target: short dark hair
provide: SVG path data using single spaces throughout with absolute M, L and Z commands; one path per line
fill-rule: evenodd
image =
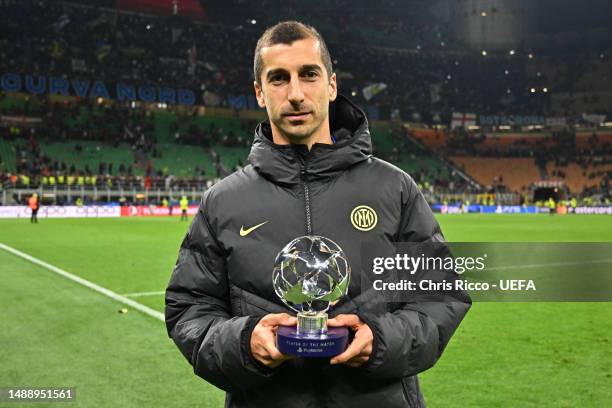
M 331 58 L 328 49 L 324 40 L 320 33 L 313 27 L 297 21 L 283 21 L 267 29 L 258 40 L 255 50 L 254 61 L 254 78 L 257 83 L 260 83 L 261 76 L 263 68 L 263 63 L 261 53 L 262 48 L 272 46 L 278 44 L 285 44 L 290 45 L 296 41 L 309 38 L 313 38 L 319 41 L 321 57 L 329 78 L 333 72 Z

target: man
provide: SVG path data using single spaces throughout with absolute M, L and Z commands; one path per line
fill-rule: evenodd
M 361 244 L 368 241 L 369 248 L 382 253 L 393 249 L 396 241 L 436 242 L 444 239 L 429 207 L 411 178 L 399 169 L 374 157 L 365 113 L 337 93 L 336 79 L 325 43 L 314 28 L 295 22 L 282 22 L 267 30 L 257 43 L 254 62 L 255 92 L 259 105 L 266 108 L 269 120 L 257 126 L 248 165 L 209 188 L 182 244 L 177 263 L 166 292 L 166 322 L 169 335 L 194 368 L 195 373 L 226 392 L 226 407 L 424 407 L 416 375 L 436 362 L 469 307 L 469 301 L 431 299 L 400 303 L 371 303 L 360 291 Z M 271 274 L 277 252 L 296 236 L 321 235 L 336 241 L 347 255 L 354 270 L 347 297 L 330 310 L 329 326 L 349 326 L 354 336 L 346 352 L 329 359 L 288 358 L 277 350 L 274 332 L 279 325 L 296 325 L 296 320 L 273 291 Z M 367 211 L 369 217 L 353 218 L 354 211 Z
M 181 217 L 181 221 L 185 220 L 186 222 L 187 218 L 188 220 L 187 213 L 189 202 L 186 196 L 184 195 L 183 195 L 180 201 Z
M 38 223 L 37 214 L 40 207 L 40 205 L 37 192 L 36 194 L 35 192 L 28 200 L 28 206 L 31 210 L 31 220 L 30 218 L 31 223 Z
M 549 197 L 547 205 L 548 205 L 549 209 L 549 214 L 551 215 L 555 215 L 556 211 L 556 202 L 553 197 Z
M 576 198 L 577 197 L 571 197 L 570 202 L 571 210 L 572 208 L 571 213 L 574 214 L 576 213 L 576 209 L 578 202 Z

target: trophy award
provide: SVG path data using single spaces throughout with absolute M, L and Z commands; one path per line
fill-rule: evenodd
M 297 327 L 281 326 L 277 328 L 277 343 L 279 351 L 283 354 L 304 357 L 329 357 L 341 354 L 347 347 L 349 330 L 345 327 L 327 327 L 327 311 L 347 293 L 350 276 L 350 267 L 346 256 L 340 247 L 330 239 L 319 236 L 303 236 L 290 241 L 277 255 L 273 272 L 273 284 L 275 292 L 286 305 L 297 312 Z

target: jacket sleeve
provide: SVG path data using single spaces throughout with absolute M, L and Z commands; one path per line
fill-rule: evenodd
M 252 330 L 261 317 L 233 317 L 231 313 L 230 300 L 224 252 L 217 240 L 205 213 L 206 195 L 181 245 L 178 258 L 166 291 L 165 300 L 165 317 L 168 334 L 193 367 L 195 373 L 212 384 L 226 391 L 234 391 L 253 387 L 265 381 L 274 371 L 256 361 L 250 351 L 250 339 Z
M 369 360 L 362 368 L 367 375 L 378 378 L 398 378 L 416 374 L 433 366 L 440 357 L 447 344 L 471 305 L 471 300 L 468 294 L 462 291 L 448 292 L 438 292 L 417 293 L 407 301 L 400 303 L 400 307 L 391 312 L 379 313 L 370 312 L 366 309 L 356 312 L 371 329 L 374 336 L 373 349 Z M 400 226 L 397 238 L 397 242 L 414 242 L 431 243 L 433 247 L 442 248 L 443 253 L 450 254 L 439 226 L 429 206 L 411 178 L 406 176 L 403 198 L 403 208 Z M 440 277 L 440 271 L 435 271 L 437 279 L 455 280 L 457 275 L 452 272 L 445 276 Z M 443 255 L 438 251 L 435 255 Z

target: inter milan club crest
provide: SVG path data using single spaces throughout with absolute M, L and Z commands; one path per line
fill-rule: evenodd
M 350 215 L 350 219 L 353 226 L 357 229 L 361 231 L 369 231 L 373 229 L 377 224 L 378 218 L 376 213 L 373 208 L 365 205 L 359 205 L 352 210 Z

